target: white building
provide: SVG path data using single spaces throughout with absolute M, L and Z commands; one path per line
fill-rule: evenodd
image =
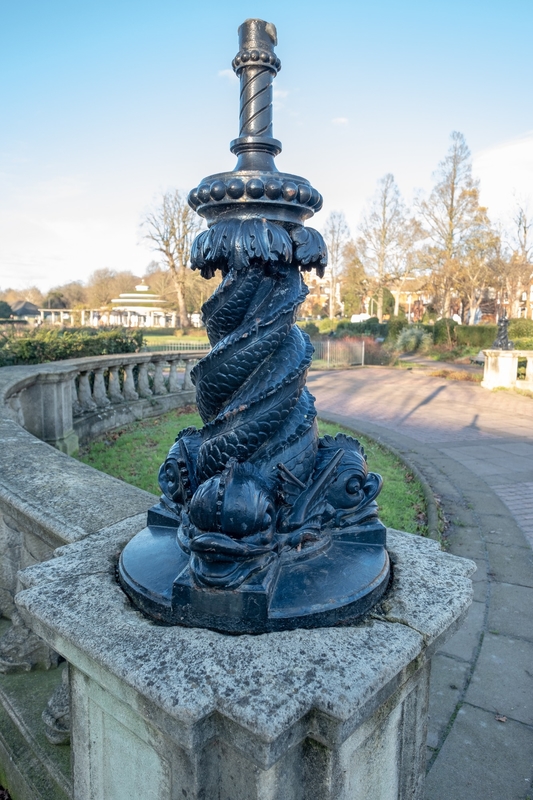
M 109 324 L 130 327 L 166 327 L 169 322 L 172 327 L 176 327 L 176 312 L 167 312 L 163 306 L 168 302 L 161 299 L 160 295 L 150 293 L 149 288 L 143 281 L 135 287 L 135 293 L 123 293 L 117 298 L 112 299 L 113 306 L 109 314 Z

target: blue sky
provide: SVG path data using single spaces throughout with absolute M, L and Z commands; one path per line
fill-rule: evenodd
M 407 203 L 415 190 L 431 188 L 431 175 L 447 151 L 451 130 L 463 131 L 473 156 L 483 199 L 493 217 L 505 221 L 513 210 L 513 194 L 533 197 L 533 62 L 531 58 L 532 0 L 464 0 L 344 2 L 258 1 L 184 3 L 179 0 L 93 0 L 89 2 L 52 0 L 0 2 L 0 288 L 36 285 L 43 289 L 71 279 L 85 279 L 95 268 L 108 267 L 141 273 L 153 255 L 142 241 L 138 226 L 143 212 L 161 191 L 175 187 L 190 190 L 205 175 L 233 168 L 235 161 L 227 145 L 237 135 L 238 84 L 229 69 L 238 47 L 237 28 L 247 17 L 260 17 L 276 24 L 282 69 L 276 80 L 275 136 L 284 142 L 277 168 L 308 177 L 325 196 L 324 210 L 310 223 L 320 229 L 331 209 L 343 210 L 354 234 L 364 204 L 385 172 L 393 172 Z

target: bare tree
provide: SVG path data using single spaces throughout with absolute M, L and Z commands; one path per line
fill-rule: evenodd
M 499 263 L 500 243 L 498 234 L 492 227 L 485 208 L 481 207 L 477 211 L 476 218 L 472 225 L 469 236 L 465 243 L 464 253 L 454 276 L 454 284 L 460 295 L 464 298 L 463 307 L 468 307 L 468 325 L 474 325 L 476 321 L 476 313 L 483 299 L 486 290 L 494 281 L 495 269 Z
M 514 235 L 511 241 L 511 255 L 509 267 L 508 283 L 515 283 L 507 288 L 512 292 L 514 288 L 513 299 L 517 298 L 522 291 L 526 290 L 526 317 L 531 318 L 531 308 L 532 304 L 531 287 L 533 276 L 533 215 L 527 201 L 517 201 L 513 217 L 514 229 Z
M 427 199 L 418 199 L 416 204 L 427 239 L 427 245 L 424 249 L 424 262 L 431 275 L 431 279 L 435 293 L 438 297 L 442 316 L 450 316 L 451 295 L 458 271 L 470 246 L 469 240 L 478 233 L 476 228 L 479 214 L 479 193 L 478 182 L 472 178 L 470 153 L 462 133 L 454 131 L 451 135 L 452 143 L 446 156 L 440 163 L 435 175 L 437 182 Z
M 171 272 L 176 298 L 180 327 L 187 327 L 189 323 L 187 312 L 187 279 L 190 274 L 190 252 L 194 239 L 203 226 L 203 222 L 189 206 L 185 195 L 178 190 L 165 192 L 155 207 L 145 215 L 141 225 L 145 232 L 144 237 L 150 244 L 151 248 L 162 255 L 162 264 Z
M 102 268 L 94 271 L 89 277 L 87 284 L 86 298 L 89 305 L 94 308 L 98 308 L 104 306 L 109 305 L 112 299 L 124 292 L 129 292 L 133 291 L 137 278 L 129 271 L 118 271 L 108 268 Z
M 43 306 L 44 297 L 41 291 L 36 286 L 32 286 L 19 290 L 8 288 L 0 292 L 0 299 L 4 300 L 10 305 L 18 301 L 25 300 L 29 301 L 39 307 Z
M 187 314 L 199 312 L 203 304 L 213 293 L 221 279 L 220 271 L 211 279 L 204 279 L 199 272 L 187 269 L 185 274 L 184 293 Z M 146 279 L 152 289 L 168 303 L 167 308 L 174 311 L 179 311 L 176 295 L 175 285 L 172 274 L 168 269 L 164 269 L 158 262 L 152 261 L 146 269 L 145 274 Z
M 332 211 L 328 217 L 322 232 L 328 249 L 328 264 L 325 275 L 329 277 L 329 318 L 333 319 L 337 311 L 337 305 L 340 300 L 340 285 L 339 281 L 343 265 L 343 261 L 344 249 L 350 238 L 350 232 L 343 213 L 338 211 Z
M 370 205 L 359 226 L 360 236 L 357 242 L 359 256 L 367 274 L 374 278 L 378 299 L 378 308 L 377 315 L 381 323 L 383 316 L 383 296 L 385 287 L 395 293 L 395 314 L 398 314 L 400 292 L 407 276 L 414 271 L 416 264 L 414 251 L 415 243 L 420 237 L 420 227 L 416 221 L 410 217 L 393 177 L 390 173 L 380 179 L 376 193 L 370 202 Z

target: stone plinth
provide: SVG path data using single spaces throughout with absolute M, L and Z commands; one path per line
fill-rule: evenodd
M 257 636 L 227 636 L 207 630 L 157 626 L 135 610 L 115 581 L 116 558 L 131 534 L 121 522 L 103 532 L 59 549 L 54 560 L 31 567 L 20 574 L 25 589 L 17 595 L 17 603 L 27 623 L 70 663 L 73 737 L 74 800 L 117 800 L 137 796 L 141 788 L 147 800 L 205 799 L 236 800 L 318 800 L 361 797 L 383 800 L 423 797 L 429 664 L 432 653 L 459 626 L 471 600 L 473 563 L 441 552 L 436 542 L 389 530 L 389 546 L 395 580 L 380 605 L 358 626 L 274 633 Z
M 505 388 L 521 388 L 533 391 L 533 351 L 511 350 L 484 350 L 485 359 L 483 380 L 481 386 L 488 389 Z M 525 379 L 519 381 L 517 376 L 519 359 L 527 359 Z

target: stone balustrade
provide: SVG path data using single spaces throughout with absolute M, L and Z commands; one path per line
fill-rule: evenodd
M 25 370 L 25 377 L 6 390 L 5 400 L 16 413 L 23 427 L 40 439 L 70 455 L 77 450 L 78 446 L 107 431 L 144 417 L 155 416 L 194 401 L 195 394 L 190 375 L 192 368 L 202 354 L 195 352 L 156 352 L 82 358 L 32 367 L 11 369 Z
M 483 379 L 481 386 L 488 389 L 505 388 L 521 388 L 526 390 L 533 391 L 533 350 L 503 350 L 491 349 L 483 351 L 485 358 Z M 526 371 L 524 379 L 518 377 L 519 360 L 526 360 Z
M 155 496 L 100 472 L 67 455 L 92 437 L 126 423 L 193 403 L 195 396 L 189 373 L 201 354 L 168 352 L 104 356 L 29 366 L 0 368 L 0 784 L 7 785 L 18 800 L 66 799 L 73 796 L 64 748 L 48 746 L 43 736 L 44 723 L 38 732 L 33 729 L 36 706 L 44 710 L 55 687 L 61 693 L 61 670 L 55 668 L 61 659 L 55 651 L 27 628 L 16 609 L 14 597 L 19 588 L 18 573 L 27 567 L 52 559 L 58 548 L 91 537 L 97 537 L 111 525 L 126 525 L 129 531 L 143 528 L 147 509 L 157 500 Z M 47 709 L 47 733 L 52 741 L 63 741 L 57 701 Z
M 79 524 L 81 498 L 102 480 L 107 485 L 112 479 L 77 461 L 62 458 L 96 435 L 141 418 L 151 417 L 194 402 L 195 393 L 189 374 L 199 355 L 172 353 L 129 354 L 77 359 L 33 366 L 5 367 L 0 370 L 0 512 L 0 615 L 12 617 L 17 569 L 50 558 L 55 548 L 92 532 Z M 153 496 L 141 491 L 143 498 L 138 510 L 149 506 Z M 121 496 L 138 490 L 119 482 Z M 61 508 L 69 511 L 68 521 L 61 517 Z M 50 502 L 53 497 L 55 509 L 50 519 Z M 116 493 L 117 486 L 106 490 Z M 69 529 L 75 520 L 76 530 Z

